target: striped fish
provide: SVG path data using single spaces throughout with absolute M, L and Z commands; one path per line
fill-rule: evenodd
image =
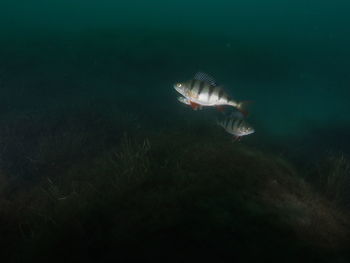
M 218 125 L 224 128 L 226 132 L 230 133 L 230 134 L 234 135 L 235 138 L 238 139 L 243 136 L 245 136 L 254 133 L 255 131 L 250 124 L 249 124 L 244 120 L 243 116 L 240 112 L 236 112 L 220 121 L 218 121 Z
M 226 105 L 232 106 L 244 113 L 245 103 L 236 101 L 229 96 L 221 86 L 217 85 L 216 81 L 210 76 L 202 72 L 197 72 L 193 79 L 182 83 L 176 83 L 174 86 L 175 90 L 178 92 L 188 100 L 192 108 L 194 109 L 198 108 L 199 105 L 204 106 L 216 106 L 218 107 Z

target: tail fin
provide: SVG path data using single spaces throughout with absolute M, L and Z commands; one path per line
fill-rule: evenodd
M 249 114 L 248 110 L 249 106 L 254 102 L 250 100 L 251 101 L 242 101 L 238 103 L 237 109 L 238 109 L 246 118 Z

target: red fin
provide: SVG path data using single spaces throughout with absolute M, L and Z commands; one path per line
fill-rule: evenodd
M 240 140 L 240 137 L 235 135 L 233 137 L 233 142 L 236 142 Z
M 224 110 L 224 106 L 220 105 L 218 105 L 217 107 L 216 105 L 216 109 L 221 112 L 222 112 L 226 111 Z
M 191 101 L 190 100 L 190 105 L 193 110 L 196 110 L 200 108 L 200 105 Z
M 236 136 L 236 134 L 233 138 L 233 142 L 240 142 L 242 138 L 241 136 Z

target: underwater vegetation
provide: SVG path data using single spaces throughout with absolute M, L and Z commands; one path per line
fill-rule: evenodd
M 317 166 L 318 182 L 319 188 L 324 194 L 328 199 L 348 209 L 350 205 L 350 192 L 348 191 L 350 186 L 350 168 L 349 157 L 341 153 L 331 153 Z
M 300 37 L 296 29 L 291 38 L 281 26 L 285 39 L 274 35 L 275 42 L 265 35 L 225 34 L 166 29 L 150 31 L 141 29 L 93 28 L 80 31 L 20 32 L 0 40 L 0 234 L 1 262 L 61 262 L 65 261 L 100 262 L 194 262 L 208 260 L 215 262 L 235 262 L 239 260 L 264 262 L 348 262 L 350 258 L 350 199 L 348 190 L 350 177 L 348 93 L 348 60 L 344 59 L 344 49 L 349 52 L 345 41 L 336 49 L 333 39 L 316 39 Z M 234 121 L 223 121 L 224 129 L 215 124 L 216 112 L 205 107 L 194 112 L 186 104 L 190 103 L 185 96 L 178 102 L 172 85 L 198 70 L 209 72 L 219 79 L 236 99 L 257 101 L 252 108 L 252 118 L 248 120 L 257 132 L 234 143 L 225 129 L 240 126 Z M 339 66 L 334 68 L 336 58 L 340 58 Z
M 138 261 L 186 262 L 190 260 L 209 260 L 227 262 L 237 259 L 294 262 L 298 260 L 326 262 L 345 262 L 348 257 L 350 231 L 348 190 L 350 159 L 342 154 L 331 154 L 326 160 L 307 168 L 299 168 L 286 158 L 264 149 L 244 143 L 230 142 L 224 131 L 218 133 L 216 128 L 199 120 L 190 124 L 180 120 L 172 127 L 156 130 L 144 126 L 144 122 L 133 115 L 122 112 L 110 106 L 107 111 L 85 108 L 70 112 L 37 112 L 30 115 L 30 122 L 21 113 L 13 114 L 8 119 L 3 118 L 1 127 L 0 218 L 0 243 L 3 252 L 2 257 L 14 262 L 76 260 L 88 262 L 107 262 L 111 260 Z M 198 134 L 198 126 L 207 129 Z

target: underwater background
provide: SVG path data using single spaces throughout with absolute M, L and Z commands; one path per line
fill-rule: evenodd
M 350 106 L 350 60 L 349 1 L 299 0 L 179 1 L 35 0 L 1 0 L 0 8 L 0 246 L 4 262 L 81 260 L 87 262 L 135 261 L 186 262 L 205 259 L 215 262 L 249 261 L 310 262 L 347 262 L 350 258 L 350 156 Z M 174 83 L 191 79 L 197 71 L 204 71 L 215 77 L 235 99 L 253 101 L 248 119 L 256 131 L 238 142 L 216 124 L 218 111 L 207 108 L 197 112 L 178 102 Z

